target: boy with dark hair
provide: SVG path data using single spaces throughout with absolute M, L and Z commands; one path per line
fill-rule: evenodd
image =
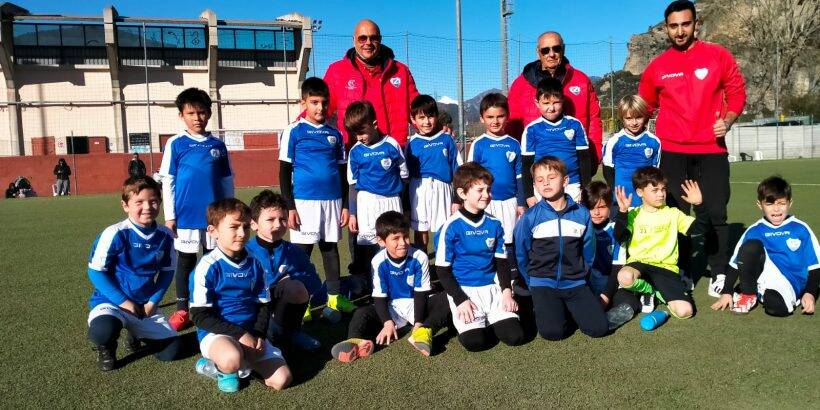
M 746 314 L 755 306 L 759 298 L 767 315 L 783 317 L 790 315 L 796 306 L 801 305 L 803 314 L 813 314 L 820 284 L 820 245 L 810 226 L 789 213 L 792 203 L 792 193 L 790 184 L 778 175 L 763 179 L 757 190 L 757 204 L 764 216 L 748 228 L 739 241 L 730 262 L 730 267 L 720 299 L 711 306 L 716 310 L 731 307 L 733 312 Z M 740 294 L 736 296 L 733 305 L 733 294 L 738 276 L 740 280 Z
M 631 209 L 631 194 L 627 196 L 625 187 L 616 187 L 616 193 L 619 209 L 614 230 L 615 239 L 626 244 L 628 254 L 627 263 L 618 273 L 618 280 L 621 287 L 640 294 L 654 295 L 656 300 L 667 304 L 669 312 L 677 318 L 687 318 L 693 315 L 693 302 L 686 285 L 680 275 L 678 265 L 678 233 L 687 236 L 704 234 L 709 228 L 709 213 L 702 205 L 702 195 L 697 182 L 687 180 L 682 184 L 683 200 L 694 206 L 695 217 L 688 216 L 678 209 L 666 206 L 667 182 L 662 170 L 650 166 L 637 169 L 632 179 L 636 194 L 642 198 L 642 206 Z
M 376 219 L 385 212 L 392 211 L 402 212 L 401 194 L 405 188 L 409 173 L 402 149 L 396 141 L 388 135 L 382 135 L 376 125 L 376 114 L 372 104 L 367 101 L 358 101 L 351 104 L 346 111 L 344 123 L 349 135 L 355 136 L 357 142 L 350 150 L 347 172 L 347 176 L 350 189 L 350 232 L 357 235 L 350 273 L 369 276 L 370 268 L 369 264 L 373 257 L 379 250 L 376 232 Z
M 349 217 L 347 195 L 348 187 L 345 172 L 347 161 L 342 133 L 326 123 L 329 97 L 328 85 L 320 78 L 312 77 L 303 81 L 301 104 L 305 114 L 300 120 L 287 126 L 281 137 L 279 158 L 281 191 L 288 204 L 288 223 L 291 241 L 299 246 L 310 257 L 314 246 L 318 243 L 325 271 L 328 297 L 325 313 L 328 320 L 337 321 L 340 317 L 340 312 L 349 312 L 356 308 L 345 296 L 340 294 L 340 266 L 338 246 L 342 228 L 348 225 Z
M 288 386 L 292 378 L 291 373 L 279 349 L 270 344 L 266 337 L 271 312 L 269 288 L 265 285 L 265 271 L 260 261 L 249 255 L 245 247 L 250 235 L 251 209 L 238 199 L 228 198 L 211 203 L 207 210 L 208 233 L 217 241 L 217 246 L 200 261 L 194 272 L 191 287 L 191 316 L 198 329 L 197 334 L 202 358 L 197 362 L 196 369 L 216 368 L 217 387 L 223 392 L 232 393 L 238 391 L 240 375 L 247 377 L 252 369 L 262 377 L 266 386 L 279 391 Z
M 270 291 L 272 299 L 273 321 L 270 326 L 268 336 L 272 341 L 281 340 L 305 351 L 316 351 L 321 345 L 319 341 L 301 331 L 303 318 L 309 318 L 309 306 L 311 295 L 317 293 L 321 287 L 321 280 L 309 258 L 301 248 L 283 239 L 287 231 L 288 206 L 283 196 L 268 190 L 263 190 L 252 199 L 250 204 L 251 214 L 251 228 L 256 234 L 255 238 L 250 240 L 246 246 L 247 251 L 260 261 L 265 271 L 265 282 Z
M 410 215 L 411 227 L 414 231 L 414 244 L 426 252 L 431 231 L 435 237 L 445 221 L 458 207 L 452 203 L 452 175 L 462 162 L 458 149 L 452 136 L 443 132 L 438 121 L 439 113 L 436 101 L 430 95 L 420 95 L 411 102 L 411 120 L 418 132 L 410 138 L 405 149 L 405 157 L 407 161 L 410 178 L 409 190 L 410 198 Z
M 177 252 L 177 263 L 175 276 L 177 300 L 177 311 L 168 319 L 175 330 L 180 330 L 191 324 L 188 316 L 189 276 L 197 261 L 197 253 L 201 250 L 205 253 L 216 245 L 206 232 L 207 224 L 205 217 L 207 206 L 214 201 L 234 196 L 233 177 L 225 144 L 205 130 L 211 115 L 211 100 L 207 93 L 197 88 L 188 88 L 179 94 L 175 101 L 180 117 L 186 128 L 183 132 L 172 137 L 166 143 L 159 172 L 162 180 L 162 188 L 165 199 L 164 209 L 165 225 L 175 233 L 174 245 Z
M 436 253 L 436 271 L 447 296 L 454 326 L 458 332 L 459 342 L 469 351 L 480 351 L 490 348 L 499 340 L 510 346 L 521 344 L 525 336 L 517 314 L 518 306 L 513 297 L 510 266 L 504 244 L 504 229 L 500 221 L 485 211 L 490 203 L 493 174 L 476 162 L 468 162 L 458 168 L 454 176 L 454 187 L 462 203 L 462 207 L 448 219 L 441 231 Z
M 524 130 L 521 140 L 524 173 L 524 187 L 526 191 L 528 205 L 533 206 L 538 202 L 537 192 L 533 189 L 533 175 L 529 172 L 531 165 L 545 156 L 555 156 L 566 164 L 568 180 L 566 191 L 576 202 L 580 200 L 581 188 L 589 183 L 591 176 L 591 161 L 588 142 L 583 126 L 579 120 L 563 113 L 564 96 L 562 83 L 557 78 L 549 77 L 540 81 L 537 86 L 535 103 L 541 113 L 541 117 L 528 124 Z
M 595 258 L 595 235 L 589 211 L 574 201 L 564 190 L 569 181 L 566 165 L 557 157 L 545 156 L 532 166 L 531 171 L 534 178 L 534 186 L 542 199 L 524 213 L 516 228 L 515 235 L 519 272 L 527 283 L 532 297 L 536 326 L 540 335 L 547 340 L 560 340 L 567 337 L 567 312 L 583 333 L 591 337 L 601 337 L 607 334 L 609 328 L 602 304 L 587 284 L 588 267 L 592 265 Z
M 443 293 L 431 295 L 431 289 L 428 258 L 424 251 L 411 247 L 409 241 L 410 224 L 402 214 L 394 211 L 388 211 L 379 216 L 376 223 L 376 228 L 379 244 L 383 249 L 372 259 L 373 305 L 358 308 L 354 313 L 349 326 L 348 339 L 335 345 L 331 351 L 334 358 L 342 362 L 348 363 L 360 357 L 368 356 L 373 350 L 373 339 L 377 344 L 386 345 L 398 338 L 397 329 L 413 324 L 408 341 L 426 357 L 431 354 L 433 336 L 438 328 L 447 326 L 449 319 L 447 303 Z
M 179 346 L 176 332 L 170 327 L 166 318 L 157 308 L 172 281 L 176 255 L 173 249 L 173 233 L 167 228 L 156 223 L 161 199 L 161 188 L 152 178 L 144 177 L 130 177 L 123 184 L 121 207 L 128 216 L 125 220 L 106 228 L 95 240 L 90 253 L 87 274 L 95 289 L 89 301 L 88 336 L 98 350 L 98 366 L 103 372 L 115 369 L 117 340 L 124 326 L 130 334 L 125 346 L 133 351 L 138 348 L 141 340 L 157 351 L 155 357 L 161 361 L 175 360 Z

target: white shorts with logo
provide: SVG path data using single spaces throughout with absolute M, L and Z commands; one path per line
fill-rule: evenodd
M 409 324 L 414 324 L 415 319 L 414 314 L 414 298 L 402 298 L 400 299 L 392 299 L 389 306 L 389 313 L 397 329 L 405 326 Z
M 503 309 L 502 302 L 502 290 L 498 284 L 492 284 L 488 285 L 475 287 L 465 286 L 461 286 L 462 290 L 475 305 L 477 309 L 473 312 L 475 317 L 473 321 L 469 323 L 462 322 L 458 317 L 457 307 L 454 302 L 452 296 L 447 296 L 451 311 L 453 322 L 459 334 L 470 330 L 481 329 L 506 319 L 514 318 L 518 319 L 518 315 L 514 312 L 508 312 Z
M 186 253 L 198 253 L 204 244 L 205 249 L 210 250 L 214 249 L 216 246 L 216 240 L 211 237 L 207 232 L 206 229 L 184 229 L 178 228 L 176 232 L 177 236 L 174 240 L 175 250 Z
M 340 223 L 342 204 L 342 198 L 332 200 L 310 200 L 294 199 L 295 206 L 299 216 L 301 223 L 299 231 L 290 230 L 290 242 L 298 244 L 314 244 L 320 241 L 331 242 L 338 242 L 341 235 L 341 230 Z
M 368 245 L 378 244 L 375 227 L 376 219 L 384 213 L 388 211 L 395 211 L 402 213 L 401 201 L 399 196 L 383 196 L 365 191 L 358 191 L 357 196 L 357 219 L 358 227 L 357 244 Z
M 564 188 L 564 192 L 570 196 L 574 201 L 580 203 L 581 199 L 581 183 L 570 183 Z M 540 201 L 543 197 L 535 190 L 534 195 L 537 201 Z
M 795 307 L 800 305 L 801 301 L 791 284 L 766 254 L 763 270 L 758 279 L 758 293 L 761 298 L 761 302 L 765 305 L 765 300 L 763 296 L 766 290 L 773 290 L 779 293 L 783 299 L 788 309 L 789 313 L 793 312 Z
M 504 244 L 513 243 L 513 230 L 518 219 L 517 210 L 517 199 L 515 197 L 504 200 L 492 200 L 485 211 L 499 220 L 502 224 L 504 231 Z
M 109 303 L 101 303 L 93 308 L 90 312 L 87 321 L 89 325 L 95 318 L 106 315 L 113 316 L 120 320 L 125 328 L 129 330 L 136 338 L 141 339 L 160 340 L 175 337 L 179 334 L 170 326 L 166 317 L 159 313 L 140 319 L 116 305 Z
M 268 360 L 277 360 L 284 361 L 284 358 L 280 350 L 272 345 L 268 340 L 264 340 L 263 345 L 264 352 L 257 357 L 256 363 L 262 362 Z M 200 342 L 200 350 L 203 357 L 207 359 L 212 360 L 209 354 L 211 346 L 218 338 L 227 338 L 235 340 L 233 337 L 222 334 L 208 333 Z M 246 363 L 242 363 L 242 368 L 245 369 L 250 365 Z
M 438 232 L 450 215 L 450 207 L 452 203 L 452 185 L 430 177 L 423 178 L 413 178 L 410 182 L 410 190 L 411 214 L 410 216 L 411 228 L 416 231 L 427 231 Z

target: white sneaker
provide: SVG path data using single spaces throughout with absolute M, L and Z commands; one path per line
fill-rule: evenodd
M 712 278 L 711 277 L 708 287 L 708 295 L 717 298 L 721 297 L 721 293 L 725 284 L 725 280 L 726 276 L 725 274 L 719 274 Z
M 654 295 L 648 294 L 643 294 L 640 298 L 642 307 L 641 308 L 641 313 L 652 313 L 655 309 L 655 300 Z

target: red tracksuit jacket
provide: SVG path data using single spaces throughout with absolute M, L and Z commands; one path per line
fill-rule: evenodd
M 713 125 L 718 118 L 723 118 L 728 110 L 741 115 L 746 101 L 745 80 L 736 62 L 730 52 L 717 44 L 697 40 L 687 52 L 670 48 L 654 59 L 642 74 L 639 86 L 639 93 L 647 102 L 652 110 L 659 109 L 656 121 L 656 135 L 660 138 L 663 151 L 668 152 L 696 154 L 727 153 L 725 139 L 716 139 L 713 130 Z

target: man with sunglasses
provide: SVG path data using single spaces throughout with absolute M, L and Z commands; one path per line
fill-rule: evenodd
M 356 25 L 353 35 L 353 48 L 349 49 L 344 58 L 331 64 L 327 69 L 324 79 L 330 89 L 329 112 L 336 115 L 338 128 L 342 133 L 348 149 L 355 142 L 355 138 L 349 138 L 343 123 L 345 110 L 353 102 L 366 99 L 375 107 L 377 118 L 377 126 L 382 133 L 392 136 L 402 147 L 406 144 L 410 119 L 410 103 L 419 93 L 409 69 L 406 65 L 395 60 L 394 52 L 388 47 L 383 45 L 379 27 L 372 20 L 362 20 Z
M 539 59 L 526 65 L 521 75 L 514 80 L 509 91 L 509 116 L 507 130 L 510 135 L 520 139 L 524 129 L 529 123 L 542 116 L 535 103 L 536 85 L 544 78 L 551 77 L 559 79 L 563 86 L 564 100 L 563 113 L 579 119 L 587 135 L 592 168 L 591 175 L 596 173 L 600 158 L 602 137 L 602 126 L 600 116 L 600 105 L 593 85 L 588 76 L 571 65 L 565 55 L 566 48 L 560 33 L 549 31 L 538 36 L 536 51 Z
M 639 93 L 649 105 L 650 110 L 658 110 L 656 122 L 656 134 L 661 141 L 661 154 L 660 167 L 668 179 L 668 204 L 689 213 L 689 205 L 681 199 L 683 194 L 681 183 L 685 180 L 696 180 L 703 191 L 703 204 L 708 210 L 714 230 L 706 234 L 706 251 L 712 277 L 708 289 L 710 296 L 719 297 L 723 284 L 729 256 L 728 247 L 727 206 L 730 197 L 729 168 L 725 136 L 732 124 L 743 111 L 746 99 L 745 81 L 732 54 L 722 46 L 696 39 L 698 22 L 694 4 L 687 0 L 678 0 L 671 3 L 665 11 L 665 26 L 671 47 L 651 61 L 643 73 L 639 85 Z M 681 242 L 681 256 L 691 254 L 689 242 Z M 683 263 L 691 258 L 681 257 Z M 689 271 L 690 278 L 696 272 Z M 689 266 L 681 266 L 685 271 Z

